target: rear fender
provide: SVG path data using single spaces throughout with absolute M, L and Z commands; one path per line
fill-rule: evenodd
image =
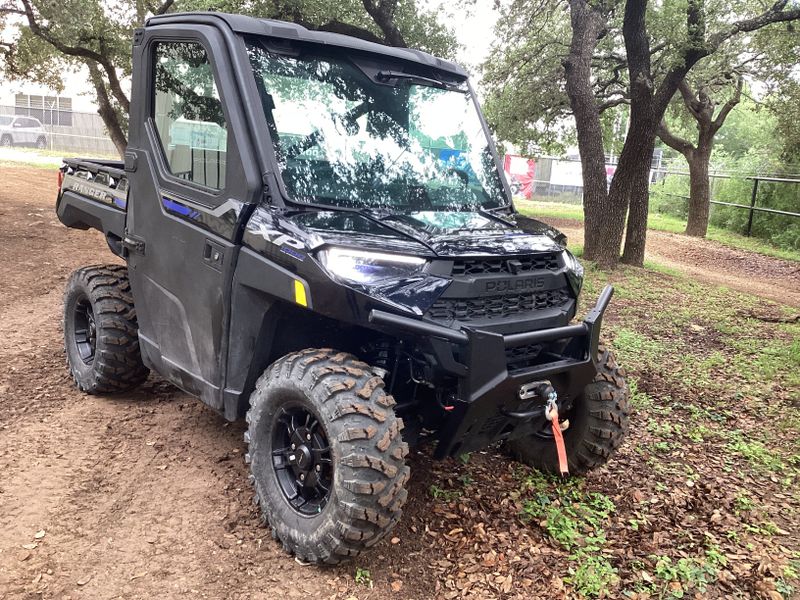
M 67 227 L 84 230 L 91 228 L 103 232 L 111 250 L 115 255 L 122 256 L 122 248 L 121 241 L 124 237 L 126 217 L 126 211 L 110 203 L 104 203 L 86 198 L 70 190 L 65 190 L 58 196 L 56 210 L 59 220 Z

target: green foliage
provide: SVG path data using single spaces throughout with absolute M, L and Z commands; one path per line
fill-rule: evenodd
M 362 0 L 342 0 L 335 2 L 324 0 L 292 0 L 291 4 L 280 0 L 257 0 L 253 1 L 231 0 L 214 1 L 206 0 L 180 0 L 177 10 L 206 10 L 213 6 L 215 10 L 295 22 L 313 29 L 328 26 L 332 23 L 339 22 L 361 28 L 378 37 L 383 37 L 381 30 L 366 11 Z M 394 14 L 394 20 L 408 46 L 424 50 L 445 58 L 453 58 L 458 48 L 454 31 L 440 20 L 435 12 L 419 0 L 404 0 L 398 2 Z
M 517 145 L 521 152 L 530 154 L 544 148 L 550 152 L 561 153 L 574 139 L 571 123 L 563 119 L 569 112 L 562 61 L 567 54 L 571 32 L 569 17 L 565 4 L 557 0 L 541 3 L 530 0 L 513 0 L 502 7 L 495 33 L 496 41 L 490 54 L 491 58 L 485 63 L 482 84 L 487 92 L 484 107 L 487 119 L 500 139 Z
M 767 104 L 776 121 L 777 139 L 781 141 L 783 158 L 796 162 L 800 159 L 800 81 L 793 80 L 784 85 L 779 92 L 770 95 L 767 99 Z
M 740 433 L 736 433 L 732 441 L 727 444 L 728 450 L 741 456 L 747 460 L 759 470 L 765 470 L 769 472 L 780 472 L 784 467 L 784 461 L 760 442 L 756 440 L 747 439 Z
M 715 149 L 717 157 L 730 157 L 733 161 L 749 156 L 760 156 L 767 160 L 770 156 L 778 158 L 775 145 L 777 121 L 776 116 L 763 105 L 755 101 L 748 95 L 744 95 L 740 103 L 732 110 L 724 126 L 716 136 Z
M 706 551 L 704 558 L 681 558 L 676 561 L 668 556 L 655 556 L 651 557 L 655 562 L 655 576 L 664 584 L 662 592 L 668 597 L 683 598 L 688 590 L 695 589 L 701 592 L 705 591 L 708 584 L 716 579 L 718 570 L 727 564 L 727 559 L 716 546 L 710 546 Z
M 612 565 L 607 558 L 601 555 L 584 552 L 580 552 L 575 555 L 577 566 L 569 568 L 569 576 L 564 578 L 565 582 L 571 584 L 580 595 L 588 597 L 601 597 L 605 592 L 619 581 L 617 570 Z
M 617 507 L 609 497 L 601 493 L 584 491 L 581 482 L 572 482 L 550 489 L 550 479 L 538 472 L 531 472 L 522 476 L 522 490 L 530 496 L 522 501 L 521 520 L 528 522 L 538 521 L 550 538 L 569 552 L 570 564 L 568 576 L 564 578 L 581 596 L 598 597 L 619 581 L 616 569 L 603 553 L 607 541 L 604 527 Z
M 31 0 L 35 22 L 41 34 L 23 18 L 23 25 L 15 29 L 10 27 L 10 44 L 0 47 L 0 73 L 11 79 L 31 81 L 59 90 L 63 88 L 62 74 L 85 66 L 96 69 L 98 75 L 91 80 L 101 110 L 108 95 L 109 110 L 101 111 L 107 127 L 124 137 L 127 126 L 127 99 L 123 86 L 117 85 L 115 80 L 123 80 L 131 74 L 131 43 L 134 28 L 141 26 L 147 17 L 159 10 L 159 3 L 142 2 L 138 0 L 64 0 L 56 3 L 46 0 Z M 239 0 L 179 0 L 169 8 L 172 12 L 181 11 L 215 10 L 292 21 L 309 27 L 340 31 L 377 40 L 387 39 L 387 35 L 378 25 L 378 20 L 368 13 L 362 0 L 342 0 L 338 2 L 323 0 L 296 0 L 290 3 L 274 0 L 243 1 Z M 406 44 L 445 57 L 453 57 L 458 46 L 453 30 L 439 20 L 435 12 L 418 0 L 403 0 L 397 2 L 390 18 Z M 8 0 L 9 7 L 20 9 L 22 5 L 18 0 Z M 97 86 L 105 91 L 97 96 Z M 5 24 L 0 15 L 0 29 Z
M 354 579 L 357 584 L 372 588 L 373 586 L 373 582 L 370 571 L 368 569 L 357 567 L 355 573 Z
M 436 500 L 441 500 L 445 502 L 451 502 L 457 499 L 461 496 L 461 491 L 457 490 L 450 490 L 444 489 L 435 484 L 432 484 L 429 489 L 430 495 Z

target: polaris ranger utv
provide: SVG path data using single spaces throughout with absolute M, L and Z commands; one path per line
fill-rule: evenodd
M 626 434 L 629 396 L 621 369 L 599 342 L 601 319 L 613 292 L 608 286 L 583 321 L 573 324 L 584 273 L 559 231 L 516 214 L 496 151 L 464 71 L 457 65 L 414 50 L 394 48 L 278 22 L 215 12 L 152 17 L 134 36 L 130 142 L 123 161 L 64 160 L 56 211 L 65 226 L 103 231 L 109 247 L 126 265 L 85 267 L 72 274 L 65 293 L 64 330 L 69 369 L 79 388 L 89 394 L 119 393 L 144 381 L 150 369 L 233 420 L 246 417 L 249 475 L 264 519 L 287 550 L 312 563 L 337 564 L 375 544 L 398 522 L 406 496 L 408 445 L 430 441 L 439 460 L 501 443 L 520 461 L 547 471 L 581 473 L 605 463 Z

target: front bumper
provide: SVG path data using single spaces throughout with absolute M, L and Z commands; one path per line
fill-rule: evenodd
M 439 368 L 458 378 L 458 392 L 455 402 L 438 434 L 438 443 L 434 454 L 437 459 L 474 451 L 498 441 L 522 437 L 544 431 L 547 423 L 544 416 L 545 402 L 544 398 L 520 399 L 519 390 L 523 385 L 539 381 L 549 381 L 558 392 L 560 412 L 567 411 L 597 374 L 596 364 L 602 318 L 613 294 L 613 286 L 604 287 L 595 305 L 581 323 L 506 335 L 468 328 L 458 330 L 378 310 L 372 310 L 369 319 L 373 324 L 429 338 Z M 536 364 L 519 369 L 510 369 L 506 350 L 535 344 L 541 347 Z

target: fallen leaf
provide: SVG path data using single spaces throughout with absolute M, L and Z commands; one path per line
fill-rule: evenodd
M 34 534 L 34 538 L 37 539 L 42 539 L 46 534 L 45 530 L 40 530 Z
M 80 586 L 84 586 L 91 580 L 92 576 L 91 574 L 86 577 L 77 581 L 77 585 Z
M 393 537 L 391 540 L 391 544 L 395 545 L 401 542 L 399 537 Z
M 36 543 L 30 543 L 28 544 L 24 544 L 23 543 L 22 548 L 29 550 L 32 550 L 38 547 L 38 544 Z
M 403 582 L 399 580 L 392 581 L 391 588 L 394 592 L 400 592 L 403 586 Z

